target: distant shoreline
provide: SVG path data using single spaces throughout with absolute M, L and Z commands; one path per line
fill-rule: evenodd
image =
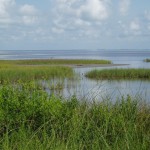
M 98 67 L 105 67 L 122 66 L 127 66 L 130 64 L 120 64 L 122 63 L 117 64 L 113 64 L 111 60 L 105 60 L 101 59 L 103 60 L 87 59 L 29 59 L 25 60 L 0 60 L 0 63 L 9 65 L 12 64 L 10 65 L 25 66 L 62 66 L 76 68 L 81 68 Z
M 36 65 L 32 64 L 28 64 L 30 65 L 20 65 L 23 66 L 63 66 L 75 68 L 82 68 L 97 67 L 106 67 L 121 66 L 127 66 L 131 64 L 51 64 L 53 65 L 49 64 L 34 64 Z
M 69 66 L 75 68 L 82 68 L 95 67 L 107 67 L 120 66 L 127 66 L 130 64 L 82 64 L 78 65 L 74 64 L 76 65 L 66 65 L 64 66 Z

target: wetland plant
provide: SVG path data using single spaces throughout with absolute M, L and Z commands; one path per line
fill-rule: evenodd
M 146 80 L 150 80 L 150 69 L 105 69 L 101 70 L 93 70 L 87 73 L 86 74 L 85 76 L 92 79 L 106 79 L 111 80 L 116 79 L 114 80 L 126 79 L 131 80 L 135 79 Z
M 40 79 L 46 80 L 56 78 L 70 78 L 74 76 L 74 72 L 72 68 L 63 66 L 30 66 L 7 66 L 9 67 L 4 67 L 0 69 L 0 81 L 2 82 L 6 81 L 11 82 L 18 82 L 16 81 L 21 80 L 25 82 L 35 80 L 42 80 Z
M 110 101 L 105 101 L 89 103 L 79 100 L 74 95 L 71 99 L 66 99 L 53 95 L 48 95 L 43 89 L 36 86 L 34 82 L 29 82 L 27 83 L 20 83 L 20 87 L 6 84 L 0 87 L 0 149 L 6 150 L 11 149 L 26 150 L 31 149 L 59 149 L 72 150 L 76 149 L 83 150 L 115 149 L 113 150 L 120 149 L 134 149 L 145 150 L 150 149 L 150 130 L 149 126 L 150 122 L 150 105 L 133 98 L 128 95 L 127 98 L 122 97 L 122 98 L 114 103 Z

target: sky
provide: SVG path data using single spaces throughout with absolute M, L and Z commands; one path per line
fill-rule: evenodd
M 48 50 L 83 49 L 143 49 L 150 49 L 150 0 L 0 0 L 0 50 L 43 50 L 41 49 Z

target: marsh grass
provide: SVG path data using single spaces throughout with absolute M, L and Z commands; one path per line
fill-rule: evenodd
M 85 76 L 92 79 L 107 79 L 109 80 L 114 79 L 118 80 L 123 79 L 133 80 L 135 79 L 146 80 L 150 80 L 150 69 L 106 69 L 102 70 L 93 70 L 87 73 L 86 74 Z
M 69 99 L 65 99 L 54 95 L 49 95 L 41 88 L 37 87 L 34 82 L 28 83 L 20 83 L 20 87 L 6 84 L 0 87 L 0 149 L 7 150 L 17 149 L 18 150 L 50 149 L 59 150 L 92 150 L 109 149 L 114 150 L 127 149 L 146 150 L 150 149 L 150 105 L 133 98 L 128 95 L 127 98 L 122 97 L 122 98 L 114 103 L 108 100 L 97 103 L 96 102 L 88 103 L 86 101 L 78 100 L 75 96 Z
M 112 62 L 105 60 L 76 60 L 58 59 L 36 59 L 34 60 L 0 60 L 0 82 L 2 82 L 6 80 L 8 81 L 15 82 L 19 80 L 25 81 L 34 80 L 46 79 L 47 80 L 53 78 L 72 78 L 75 74 L 72 67 L 66 66 L 62 66 L 65 65 L 70 65 L 75 64 L 73 65 L 90 64 L 108 64 Z
M 87 60 L 81 59 L 33 59 L 31 60 L 2 60 L 1 59 L 0 64 L 8 64 L 23 65 L 72 65 L 87 64 L 111 64 L 111 61 L 107 60 L 91 60 L 85 59 Z
M 150 58 L 149 60 L 148 58 L 143 61 L 145 62 L 150 62 Z
M 17 82 L 19 80 L 26 82 L 28 81 L 35 80 L 39 80 L 41 79 L 46 80 L 56 78 L 70 78 L 74 76 L 74 72 L 72 68 L 68 67 L 60 66 L 55 67 L 57 66 L 23 66 L 7 65 L 3 65 L 5 66 L 1 66 L 0 71 L 0 79 L 1 83 L 5 81 L 12 82 Z

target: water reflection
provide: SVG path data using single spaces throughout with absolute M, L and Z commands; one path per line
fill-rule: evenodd
M 42 81 L 41 83 L 45 88 L 45 89 L 49 94 L 53 94 L 65 97 L 66 98 L 72 97 L 74 94 L 78 98 L 82 100 L 95 101 L 101 101 L 107 99 L 111 99 L 109 100 L 115 101 L 123 96 L 125 97 L 128 95 L 138 98 L 140 100 L 145 100 L 150 102 L 150 83 L 149 81 L 129 80 L 123 80 L 115 81 L 103 80 L 97 81 L 89 79 L 88 79 L 83 75 L 86 71 L 92 69 L 90 68 L 85 68 L 85 70 L 84 70 L 80 68 L 79 71 L 77 68 L 76 72 L 78 72 L 78 77 L 74 79 L 67 79 L 63 80 L 59 79 L 60 80 L 56 79 L 49 81 Z
M 113 64 L 128 64 L 130 65 L 116 66 L 104 67 L 74 68 L 75 72 L 78 74 L 78 78 L 73 79 L 69 80 L 59 81 L 57 80 L 53 81 L 54 83 L 48 82 L 50 83 L 44 83 L 47 87 L 51 85 L 52 84 L 58 84 L 58 82 L 64 83 L 63 84 L 63 88 L 59 89 L 55 88 L 55 90 L 50 89 L 52 88 L 47 88 L 47 91 L 51 94 L 53 93 L 68 98 L 74 96 L 72 95 L 76 95 L 77 98 L 91 101 L 95 100 L 96 101 L 100 101 L 106 99 L 112 99 L 110 100 L 115 101 L 118 99 L 123 96 L 125 97 L 128 95 L 135 97 L 141 100 L 146 100 L 150 102 L 150 81 L 141 81 L 137 80 L 131 81 L 124 80 L 120 81 L 110 81 L 108 80 L 96 81 L 89 79 L 85 78 L 85 73 L 94 69 L 98 69 L 129 68 L 150 68 L 150 63 L 147 63 L 143 61 L 146 58 L 148 58 L 150 53 L 143 53 L 145 54 L 139 53 L 129 53 L 127 56 L 127 53 L 122 54 L 123 52 L 119 55 L 118 53 L 119 52 L 110 54 L 109 51 L 107 54 L 106 51 L 104 56 L 99 55 L 89 55 L 85 57 L 87 58 L 100 59 L 104 59 L 111 60 Z M 81 54 L 81 60 L 83 57 Z M 80 57 L 78 56 L 77 56 L 78 60 Z M 69 56 L 68 56 L 69 59 L 71 57 Z

